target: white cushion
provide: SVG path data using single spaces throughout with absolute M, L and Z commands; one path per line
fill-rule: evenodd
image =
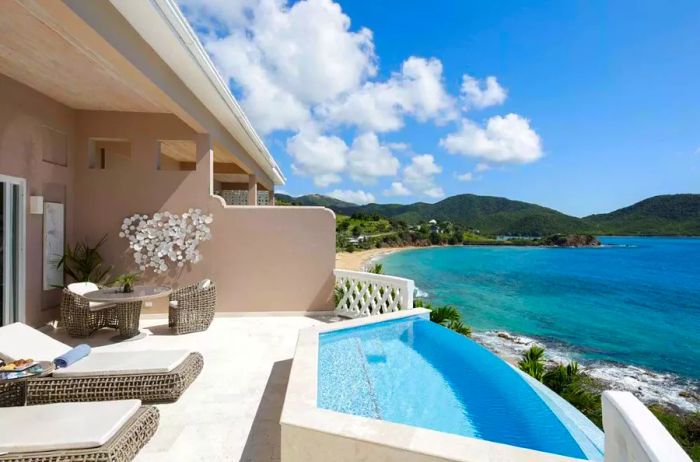
M 59 356 L 69 351 L 71 347 L 54 339 L 51 337 L 27 325 L 20 322 L 0 327 L 0 358 L 6 361 L 10 361 L 20 359 L 29 359 L 50 361 Z
M 72 292 L 82 296 L 89 292 L 96 291 L 100 288 L 95 284 L 91 282 L 81 282 L 69 284 L 67 288 Z
M 211 280 L 207 279 L 203 280 L 198 283 L 198 288 L 201 290 L 205 290 L 209 288 L 211 284 Z
M 58 377 L 83 376 L 97 376 L 121 374 L 168 373 L 181 364 L 189 354 L 189 350 L 147 350 L 149 351 L 93 352 L 88 356 L 65 368 L 54 371 L 53 376 Z
M 0 452 L 16 453 L 42 451 L 96 448 L 108 442 L 140 408 L 141 404 L 140 400 L 122 400 L 120 401 L 68 403 L 0 408 Z
M 106 308 L 114 307 L 117 306 L 113 303 L 105 302 L 89 302 L 89 311 L 94 312 L 102 310 Z
M 169 301 L 169 306 L 176 309 L 176 307 L 177 309 L 179 304 L 178 300 L 173 300 Z

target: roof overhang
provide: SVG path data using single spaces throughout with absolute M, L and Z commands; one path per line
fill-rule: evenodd
M 252 126 L 224 80 L 220 75 L 194 32 L 173 0 L 146 0 L 142 1 L 124 0 L 108 0 L 118 10 L 137 32 L 178 76 L 189 89 L 257 162 L 276 184 L 284 184 L 285 178 L 281 170 Z

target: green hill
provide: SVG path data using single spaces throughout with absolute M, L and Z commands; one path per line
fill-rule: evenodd
M 339 200 L 331 197 L 318 194 L 311 194 L 295 197 L 285 194 L 275 193 L 275 200 L 281 205 L 290 205 L 313 206 L 322 206 L 330 208 L 341 207 L 357 207 L 357 205 L 355 204 Z
M 577 233 L 632 235 L 700 235 L 700 194 L 685 194 L 658 196 L 647 199 L 628 207 L 605 214 L 592 215 L 583 219 L 567 215 L 552 209 L 525 202 L 496 197 L 465 194 L 450 197 L 434 204 L 420 202 L 412 204 L 369 204 L 360 206 L 317 194 L 295 197 L 277 194 L 277 198 L 294 205 L 315 205 L 328 207 L 343 215 L 363 214 L 368 215 L 379 215 L 393 220 L 414 224 L 430 220 L 447 221 L 463 227 L 477 229 L 483 234 L 540 236 L 560 233 L 564 234 Z
M 500 235 L 546 235 L 558 233 L 574 233 L 585 232 L 587 226 L 579 219 L 538 205 L 496 197 L 463 194 L 447 198 L 434 204 L 419 203 L 407 205 L 385 204 L 370 204 L 363 206 L 333 208 L 342 214 L 362 213 L 370 215 L 377 214 L 409 223 L 425 222 L 431 219 L 451 222 L 461 226 L 477 229 L 483 234 Z
M 700 235 L 700 194 L 679 194 L 675 195 L 662 195 L 649 198 L 630 206 L 605 214 L 592 215 L 584 218 L 584 222 L 590 225 L 592 232 L 600 234 L 649 235 Z

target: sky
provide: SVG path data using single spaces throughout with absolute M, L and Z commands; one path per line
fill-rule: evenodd
M 180 6 L 247 115 L 288 178 L 278 191 L 294 195 L 319 193 L 356 203 L 391 203 L 434 202 L 461 192 L 496 196 L 536 203 L 576 216 L 610 211 L 658 194 L 700 192 L 700 1 L 667 2 L 659 0 L 520 1 L 302 0 L 179 0 Z

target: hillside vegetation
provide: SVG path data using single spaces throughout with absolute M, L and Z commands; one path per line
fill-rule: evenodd
M 412 204 L 368 204 L 362 206 L 315 194 L 297 197 L 277 195 L 278 202 L 292 205 L 317 205 L 329 207 L 339 214 L 350 216 L 354 215 L 381 216 L 393 222 L 402 222 L 408 225 L 418 225 L 433 219 L 471 230 L 483 236 L 507 235 L 512 236 L 545 236 L 555 234 L 640 235 L 700 235 L 700 194 L 687 194 L 656 196 L 611 213 L 594 215 L 583 218 L 573 217 L 549 208 L 525 202 L 496 197 L 467 194 L 452 196 L 434 204 L 420 202 Z
M 700 194 L 680 194 L 672 195 L 656 196 L 607 214 L 592 215 L 582 219 L 591 226 L 591 231 L 595 233 L 633 235 L 637 234 L 646 235 L 652 234 L 673 235 L 700 235 Z

